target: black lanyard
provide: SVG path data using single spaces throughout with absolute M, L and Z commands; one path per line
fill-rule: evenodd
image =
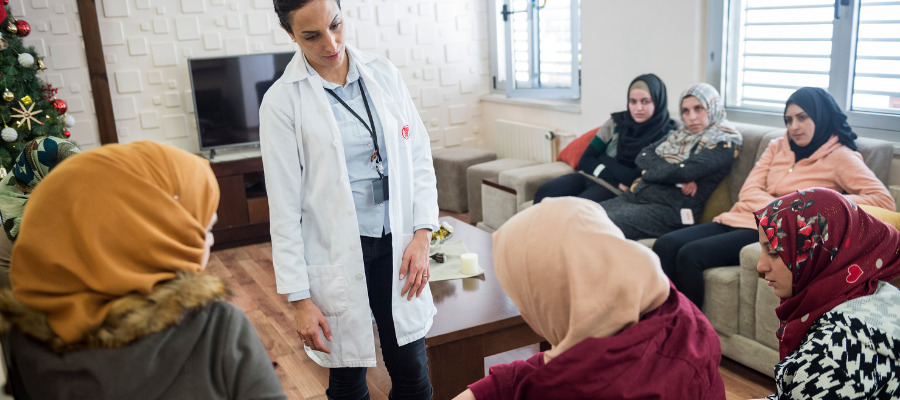
M 365 90 L 360 79 L 360 90 L 368 117 L 370 125 L 367 125 L 363 119 L 345 102 L 332 90 L 326 88 L 325 90 L 329 93 L 342 105 L 357 118 L 370 134 L 373 141 L 374 151 L 370 161 L 375 161 L 380 165 L 382 161 L 377 141 L 377 136 L 374 129 L 375 125 L 371 111 L 365 94 Z M 379 175 L 379 176 L 383 176 L 379 168 L 375 168 Z

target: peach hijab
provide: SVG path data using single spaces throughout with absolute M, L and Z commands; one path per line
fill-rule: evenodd
M 642 315 L 659 307 L 668 298 L 670 285 L 662 270 L 657 256 L 647 247 L 625 238 L 622 232 L 611 222 L 603 208 L 595 202 L 578 197 L 549 198 L 511 218 L 493 236 L 493 251 L 495 270 L 499 281 L 532 329 L 546 339 L 553 347 L 544 354 L 547 363 L 584 339 L 610 337 L 638 321 Z
M 132 293 L 150 294 L 157 284 L 173 279 L 178 271 L 200 271 L 205 248 L 206 229 L 218 205 L 219 189 L 207 160 L 171 146 L 144 141 L 125 145 L 108 145 L 81 154 L 62 163 L 34 190 L 25 209 L 22 227 L 13 251 L 10 274 L 14 297 L 26 305 L 45 314 L 50 327 L 65 343 L 75 343 L 102 324 L 113 300 Z

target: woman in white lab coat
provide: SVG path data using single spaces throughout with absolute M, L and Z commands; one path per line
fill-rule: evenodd
M 436 312 L 427 282 L 430 233 L 438 222 L 436 182 L 430 150 L 430 140 L 397 68 L 381 57 L 356 50 L 343 42 L 343 20 L 339 0 L 274 0 L 275 8 L 282 26 L 300 47 L 284 73 L 267 92 L 260 107 L 261 146 L 271 215 L 271 230 L 277 293 L 287 294 L 294 310 L 297 329 L 308 355 L 317 363 L 331 369 L 327 394 L 331 399 L 367 399 L 365 368 L 376 364 L 371 315 L 375 317 L 385 363 L 392 380 L 392 399 L 431 399 L 424 339 Z

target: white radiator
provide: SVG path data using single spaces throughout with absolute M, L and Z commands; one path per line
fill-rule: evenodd
M 499 158 L 510 158 L 531 160 L 544 163 L 554 162 L 561 148 L 575 136 L 570 133 L 561 132 L 545 127 L 504 120 L 496 120 L 496 126 L 494 139 L 495 149 Z

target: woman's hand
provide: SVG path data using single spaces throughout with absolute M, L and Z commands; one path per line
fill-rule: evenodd
M 401 296 L 407 296 L 410 301 L 414 294 L 417 298 L 421 293 L 428 282 L 429 272 L 429 265 L 428 257 L 430 242 L 431 231 L 428 229 L 420 229 L 416 231 L 413 239 L 404 251 L 400 269 L 399 280 L 407 279 L 407 281 L 401 291 Z
M 694 197 L 697 191 L 697 185 L 693 180 L 692 182 L 684 183 L 682 184 L 681 189 L 682 193 L 689 196 Z
M 624 192 L 628 192 L 630 190 L 629 187 L 621 183 L 619 183 L 618 186 L 619 189 Z
M 330 350 L 324 344 L 319 333 L 320 327 L 327 341 L 333 341 L 331 330 L 324 316 L 318 307 L 313 303 L 311 298 L 292 302 L 294 310 L 296 331 L 305 345 L 315 350 L 330 354 Z

